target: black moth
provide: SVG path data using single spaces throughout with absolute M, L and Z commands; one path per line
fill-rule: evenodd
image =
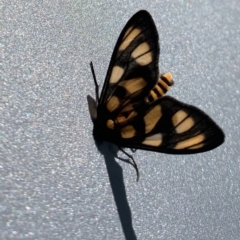
M 196 107 L 180 102 L 173 98 L 165 95 L 173 83 L 172 75 L 168 73 L 163 74 L 159 77 L 158 63 L 159 59 L 159 51 L 158 34 L 153 20 L 150 14 L 146 10 L 141 10 L 134 15 L 126 24 L 119 37 L 113 52 L 100 98 L 98 92 L 98 86 L 92 64 L 91 67 L 95 83 L 96 91 L 96 102 L 88 95 L 89 108 L 94 124 L 93 134 L 95 139 L 107 141 L 115 144 L 132 160 L 137 173 L 137 180 L 139 175 L 136 163 L 132 157 L 122 149 L 123 147 L 147 150 L 172 154 L 188 154 L 204 152 L 215 148 L 224 142 L 224 133 L 216 123 L 207 115 Z

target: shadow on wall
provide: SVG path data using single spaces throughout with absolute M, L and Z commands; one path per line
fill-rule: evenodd
M 107 142 L 96 142 L 96 145 L 98 149 L 103 155 L 104 156 L 108 174 L 113 194 L 114 198 L 117 208 L 122 227 L 125 237 L 126 240 L 137 240 L 132 224 L 132 219 L 131 212 L 127 199 L 124 182 L 123 179 L 123 172 L 121 167 L 115 160 L 115 158 L 119 158 L 117 156 L 118 149 L 119 150 L 117 146 Z M 125 161 L 127 160 L 122 160 Z

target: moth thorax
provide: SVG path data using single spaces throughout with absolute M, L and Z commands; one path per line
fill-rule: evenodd
M 114 121 L 111 119 L 107 120 L 107 123 L 106 124 L 109 129 L 114 129 Z

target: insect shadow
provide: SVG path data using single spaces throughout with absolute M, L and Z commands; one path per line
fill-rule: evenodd
M 110 183 L 120 220 L 125 237 L 126 240 L 133 240 L 137 239 L 132 225 L 132 217 L 130 208 L 127 199 L 125 187 L 123 179 L 123 171 L 121 167 L 115 160 L 115 157 L 122 161 L 126 162 L 132 165 L 136 169 L 137 175 L 137 180 L 139 177 L 139 173 L 136 164 L 131 155 L 127 153 L 122 149 L 111 143 L 94 139 L 97 147 L 100 153 L 104 156 Z M 88 105 L 90 113 L 93 123 L 97 116 L 96 102 L 91 96 L 87 96 Z M 117 153 L 119 150 L 132 159 L 132 161 L 128 160 L 118 157 Z M 98 96 L 98 85 L 97 85 L 96 92 L 96 96 Z M 136 149 L 130 149 L 134 152 Z M 93 73 L 94 75 L 94 71 L 92 69 Z
M 128 203 L 126 193 L 123 177 L 123 171 L 121 166 L 116 162 L 115 158 L 119 158 L 118 159 L 131 164 L 128 160 L 120 158 L 117 155 L 118 150 L 119 152 L 119 148 L 115 145 L 111 143 L 103 141 L 100 142 L 95 140 L 95 143 L 99 151 L 100 152 L 101 152 L 104 157 L 107 170 L 111 187 L 119 216 L 122 227 L 125 237 L 126 240 L 133 240 L 137 239 L 133 228 L 132 221 L 132 217 L 131 210 Z

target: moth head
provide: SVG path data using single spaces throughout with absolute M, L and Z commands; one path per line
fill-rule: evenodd
M 89 95 L 88 94 L 87 98 L 89 110 L 91 117 L 93 122 L 95 122 L 95 121 L 97 118 L 97 104 L 95 100 Z

